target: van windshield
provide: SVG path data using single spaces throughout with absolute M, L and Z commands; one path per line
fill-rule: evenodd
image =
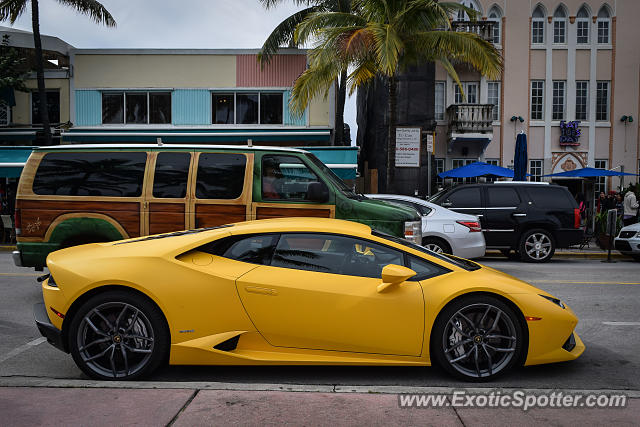
M 330 181 L 340 190 L 342 194 L 349 198 L 362 198 L 365 196 L 358 195 L 340 178 L 328 167 L 313 154 L 309 153 L 307 156 L 324 174 L 327 178 Z

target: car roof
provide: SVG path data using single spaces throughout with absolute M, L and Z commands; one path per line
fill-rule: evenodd
M 285 218 L 279 218 L 249 221 L 238 223 L 227 229 L 231 234 L 235 234 L 279 232 L 320 232 L 369 236 L 371 235 L 371 228 L 363 224 L 345 220 L 326 218 L 287 217 Z
M 33 148 L 34 151 L 81 151 L 124 150 L 154 150 L 158 151 L 165 150 L 220 150 L 243 151 L 272 151 L 298 153 L 310 153 L 302 149 L 286 147 L 257 146 L 237 145 L 222 145 L 200 144 L 164 144 L 160 145 L 152 143 L 142 144 L 137 143 L 135 144 L 68 144 L 53 146 L 42 146 Z

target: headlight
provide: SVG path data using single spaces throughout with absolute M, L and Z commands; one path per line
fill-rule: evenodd
M 421 226 L 422 226 L 421 221 L 406 221 L 404 229 L 404 237 L 408 240 L 419 245 L 422 239 Z
M 566 308 L 566 307 L 562 301 L 556 298 L 540 294 L 538 294 L 542 297 L 550 301 L 560 307 L 564 309 Z

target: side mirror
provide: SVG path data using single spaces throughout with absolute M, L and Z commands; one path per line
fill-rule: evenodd
M 312 182 L 308 184 L 307 191 L 307 200 L 315 202 L 322 203 L 326 202 L 329 198 L 329 190 L 327 186 L 322 182 Z
M 382 271 L 382 282 L 377 288 L 377 292 L 381 293 L 391 286 L 399 284 L 416 275 L 417 273 L 411 269 L 403 266 L 391 264 L 384 267 Z

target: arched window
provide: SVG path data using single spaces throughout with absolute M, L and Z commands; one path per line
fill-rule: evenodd
M 590 27 L 589 20 L 590 14 L 585 4 L 579 10 L 577 14 L 576 25 L 577 23 L 577 44 L 587 44 L 590 42 L 589 27 Z
M 545 44 L 545 24 L 544 20 L 545 20 L 546 13 L 542 5 L 538 5 L 535 9 L 532 16 L 532 34 L 531 38 L 532 44 Z
M 481 14 L 482 10 L 480 6 L 476 0 L 461 0 L 459 3 L 474 11 L 478 12 L 478 16 Z M 456 15 L 455 20 L 460 21 L 468 21 L 472 19 L 465 11 L 459 10 Z
M 501 44 L 501 23 L 502 13 L 500 9 L 496 4 L 490 10 L 488 16 L 488 21 L 494 21 L 492 40 L 494 44 Z
M 553 18 L 553 44 L 566 44 L 567 32 L 567 15 L 566 10 L 561 4 L 554 13 Z
M 597 20 L 597 40 L 598 44 L 610 44 L 610 12 L 608 7 L 605 5 L 601 7 L 598 13 Z

